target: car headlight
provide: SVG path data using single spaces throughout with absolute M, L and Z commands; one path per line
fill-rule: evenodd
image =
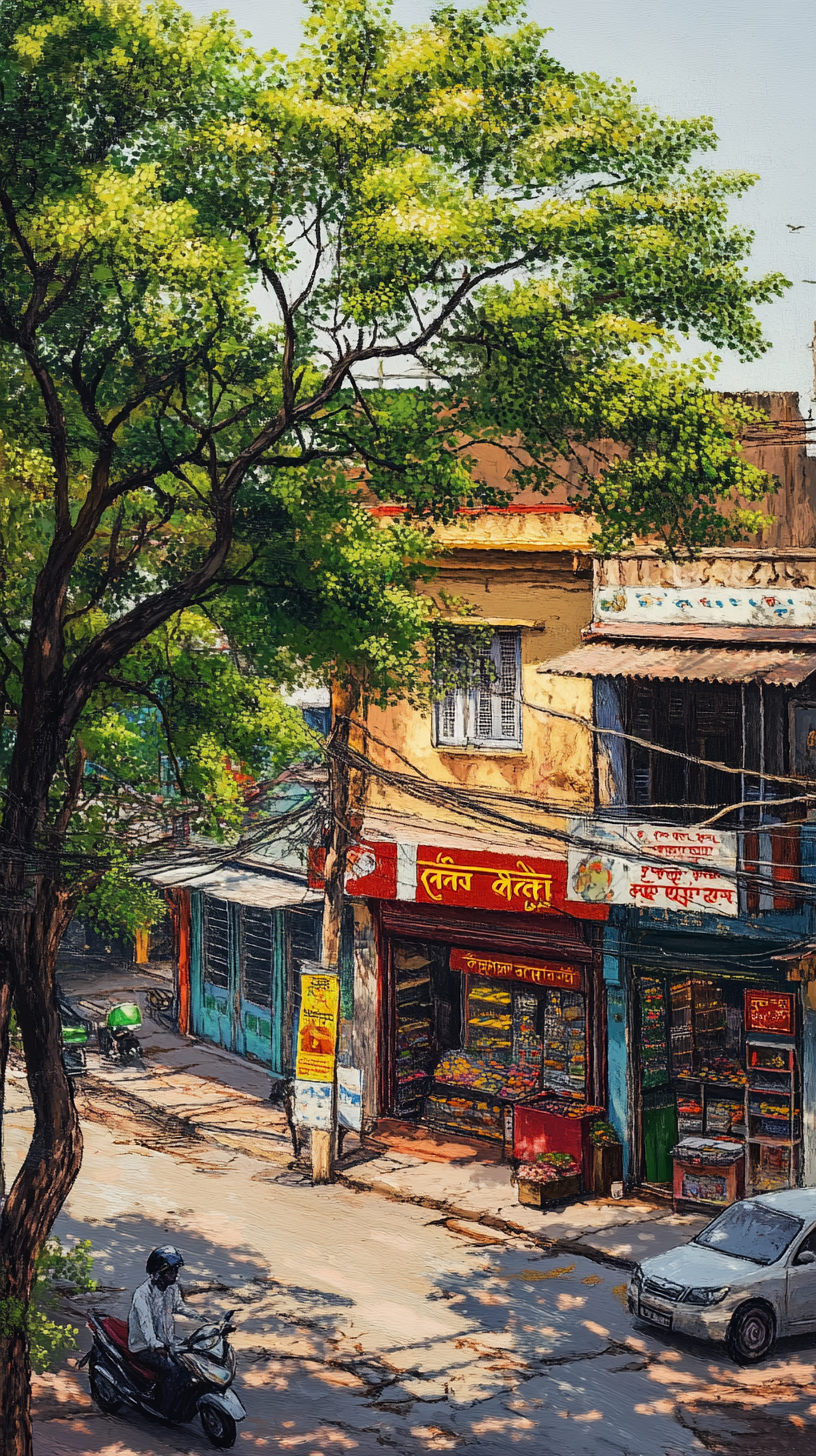
M 634 1267 L 631 1276 L 631 1282 L 639 1289 L 641 1288 L 643 1281 L 643 1272 L 642 1268 L 639 1264 Z
M 729 1286 L 723 1287 L 692 1287 L 686 1292 L 683 1302 L 700 1306 L 712 1306 L 721 1302 L 729 1292 Z

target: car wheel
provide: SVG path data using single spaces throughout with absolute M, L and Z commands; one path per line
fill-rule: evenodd
M 117 1391 L 113 1380 L 105 1367 L 96 1362 L 92 1362 L 89 1372 L 91 1396 L 100 1410 L 107 1414 L 115 1414 L 122 1405 L 122 1400 Z
M 229 1449 L 234 1446 L 237 1434 L 236 1424 L 232 1417 L 218 1405 L 210 1402 L 205 1398 L 200 1403 L 198 1408 L 202 1426 L 207 1437 L 213 1446 L 223 1449 Z
M 738 1364 L 747 1365 L 759 1362 L 770 1354 L 776 1340 L 776 1321 L 772 1310 L 765 1303 L 753 1302 L 741 1306 L 732 1317 L 726 1340 L 726 1346 L 729 1356 Z

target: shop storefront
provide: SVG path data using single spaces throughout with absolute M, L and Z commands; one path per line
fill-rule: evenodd
M 694 1155 L 674 1192 L 677 1199 L 713 1203 L 730 1201 L 727 1144 L 739 1147 L 741 1162 L 737 1178 L 747 1194 L 779 1190 L 802 1182 L 802 1051 L 798 997 L 778 974 L 685 970 L 677 969 L 634 966 L 637 1116 L 642 1180 L 665 1187 L 677 1181 L 672 1152 L 682 1142 Z M 703 1142 L 706 1138 L 718 1144 L 708 1167 Z
M 582 927 L 558 916 L 532 925 L 527 917 L 512 915 L 501 917 L 381 903 L 380 1113 L 420 1121 L 441 1132 L 488 1139 L 511 1153 L 514 1107 L 545 1092 L 573 1108 L 602 1101 L 604 1028 L 596 1023 L 603 998 L 597 995 L 598 958 Z

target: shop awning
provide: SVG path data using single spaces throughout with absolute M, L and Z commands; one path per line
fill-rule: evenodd
M 538 670 L 541 674 L 580 677 L 614 677 L 719 682 L 761 682 L 774 685 L 797 685 L 816 671 L 816 651 L 806 652 L 717 648 L 654 647 L 597 643 L 579 647 L 543 665 Z
M 239 863 L 222 864 L 188 858 L 181 863 L 145 865 L 140 873 L 159 888 L 186 888 L 192 891 L 200 891 L 217 899 L 234 902 L 261 909 L 272 909 L 320 902 L 323 898 L 321 893 L 309 889 L 305 875 L 256 869 Z

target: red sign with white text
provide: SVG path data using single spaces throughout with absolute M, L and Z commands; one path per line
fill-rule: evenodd
M 780 993 L 749 990 L 744 992 L 745 1002 L 745 1031 L 762 1031 L 788 1035 L 794 1035 L 794 1021 L 793 996 L 788 993 Z
M 420 845 L 417 850 L 416 883 L 416 902 L 538 914 L 565 913 L 581 918 L 605 921 L 608 917 L 608 906 L 567 900 L 567 864 L 565 860 L 544 859 L 524 853 L 500 854 L 477 852 L 466 849 L 444 849 Z
M 526 959 L 521 961 L 501 956 L 490 956 L 453 947 L 450 952 L 449 968 L 468 974 L 487 978 L 520 981 L 574 991 L 581 991 L 583 987 L 583 977 L 580 969 L 572 966 L 557 966 L 535 960 Z
M 605 921 L 609 913 L 608 904 L 567 899 L 567 861 L 547 859 L 523 853 L 499 854 L 434 846 L 399 845 L 393 841 L 359 841 L 349 849 L 345 886 L 348 895 L 458 907 L 540 914 L 567 914 L 574 918 Z M 325 847 L 311 847 L 308 859 L 308 882 L 311 889 L 323 889 L 326 857 Z M 403 860 L 398 876 L 400 852 Z

